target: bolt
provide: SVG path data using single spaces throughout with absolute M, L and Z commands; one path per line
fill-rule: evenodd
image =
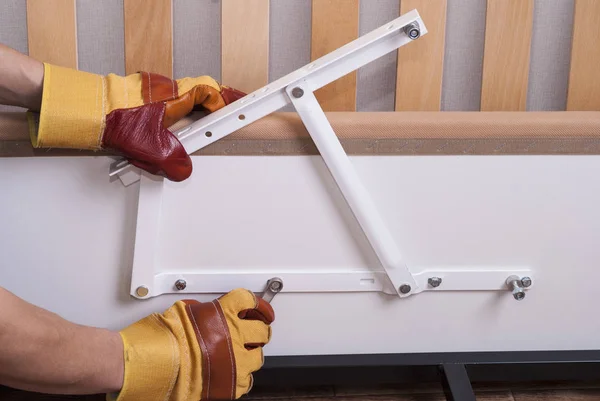
M 524 299 L 525 298 L 525 294 L 523 290 L 521 289 L 517 289 L 519 290 L 513 290 L 513 296 L 515 300 L 519 301 Z
M 407 284 L 402 284 L 399 289 L 401 294 L 408 294 L 411 290 L 411 286 Z
M 270 280 L 268 286 L 269 290 L 275 293 L 277 293 L 281 291 L 283 287 L 283 283 L 281 279 L 277 278 L 274 278 Z
M 428 283 L 431 287 L 435 288 L 439 286 L 442 282 L 442 279 L 438 277 L 432 277 L 428 279 Z
M 147 287 L 143 286 L 139 286 L 136 290 L 136 295 L 138 295 L 140 297 L 144 297 L 148 295 L 149 291 Z
M 524 288 L 528 288 L 529 287 L 532 285 L 532 281 L 530 277 L 524 277 L 521 279 L 521 283 Z
M 304 93 L 303 89 L 299 87 L 294 87 L 292 91 L 292 95 L 296 98 L 301 98 L 304 94 Z
M 175 288 L 178 290 L 183 290 L 185 289 L 187 285 L 186 281 L 182 279 L 178 279 L 175 283 Z
M 525 298 L 525 294 L 524 290 L 521 286 L 521 282 L 518 277 L 513 275 L 513 276 L 508 277 L 506 281 L 507 286 L 512 290 L 512 294 L 515 300 L 519 301 L 524 299 Z
M 419 38 L 421 33 L 420 31 L 420 27 L 418 23 L 419 22 L 412 22 L 404 27 L 404 31 L 411 40 L 415 40 Z

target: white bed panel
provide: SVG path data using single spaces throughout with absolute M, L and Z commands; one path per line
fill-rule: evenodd
M 364 156 L 351 158 L 396 238 L 409 266 L 473 264 L 498 265 L 527 265 L 535 269 L 536 283 L 522 303 L 512 299 L 509 292 L 423 293 L 403 299 L 376 293 L 280 294 L 272 301 L 277 314 L 273 342 L 265 349 L 267 355 L 358 353 L 579 349 L 600 348 L 600 320 L 594 317 L 600 280 L 598 236 L 600 232 L 600 157 L 592 156 Z M 137 184 L 127 187 L 107 177 L 110 158 L 0 158 L 0 248 L 0 284 L 23 298 L 79 323 L 118 329 L 152 312 L 161 312 L 181 296 L 165 295 L 141 302 L 129 296 L 137 201 Z M 168 183 L 163 204 L 160 261 L 170 271 L 210 266 L 243 271 L 261 266 L 277 271 L 301 268 L 377 268 L 375 260 L 319 157 L 194 157 L 194 176 L 181 184 Z M 216 295 L 202 295 L 197 298 L 209 300 Z

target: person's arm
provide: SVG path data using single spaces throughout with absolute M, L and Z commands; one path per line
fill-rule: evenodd
M 124 370 L 123 343 L 119 333 L 106 330 L 73 324 L 54 314 L 30 304 L 4 289 L 0 288 L 0 384 L 23 390 L 56 394 L 92 394 L 116 392 L 120 390 L 123 384 Z
M 42 92 L 44 72 L 44 68 L 42 63 L 32 58 L 18 52 L 4 45 L 0 44 L 0 104 L 24 107 L 32 110 L 39 111 L 41 106 Z

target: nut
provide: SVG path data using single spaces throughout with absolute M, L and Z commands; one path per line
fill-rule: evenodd
M 399 289 L 400 293 L 404 294 L 408 294 L 411 290 L 411 286 L 407 284 L 402 284 Z
M 421 35 L 420 27 L 417 21 L 409 24 L 404 27 L 404 31 L 411 40 L 415 40 L 419 38 Z
M 521 279 L 521 283 L 524 288 L 530 287 L 532 285 L 532 281 L 530 277 L 524 277 Z
M 180 291 L 185 289 L 187 286 L 186 280 L 180 279 L 175 282 L 175 288 Z
M 278 281 L 273 281 L 269 286 L 270 290 L 274 292 L 278 292 L 280 291 L 282 287 L 282 283 Z
M 514 289 L 513 289 L 512 293 L 515 300 L 519 301 L 524 299 L 525 297 L 525 293 L 523 289 L 518 287 Z
M 431 287 L 435 288 L 439 286 L 442 282 L 442 279 L 439 277 L 432 277 L 428 279 L 428 283 Z

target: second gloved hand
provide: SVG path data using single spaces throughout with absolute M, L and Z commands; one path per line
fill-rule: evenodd
M 213 112 L 244 96 L 242 92 L 224 86 L 207 76 L 174 80 L 157 74 L 142 72 L 123 77 L 113 74 L 103 76 L 52 65 L 44 63 L 44 78 L 41 110 L 39 114 L 29 112 L 30 134 L 33 146 L 39 148 L 67 148 L 97 150 L 106 150 L 125 157 L 134 165 L 151 173 L 163 176 L 174 181 L 183 181 L 192 174 L 192 162 L 179 140 L 167 129 L 198 106 L 209 112 Z

